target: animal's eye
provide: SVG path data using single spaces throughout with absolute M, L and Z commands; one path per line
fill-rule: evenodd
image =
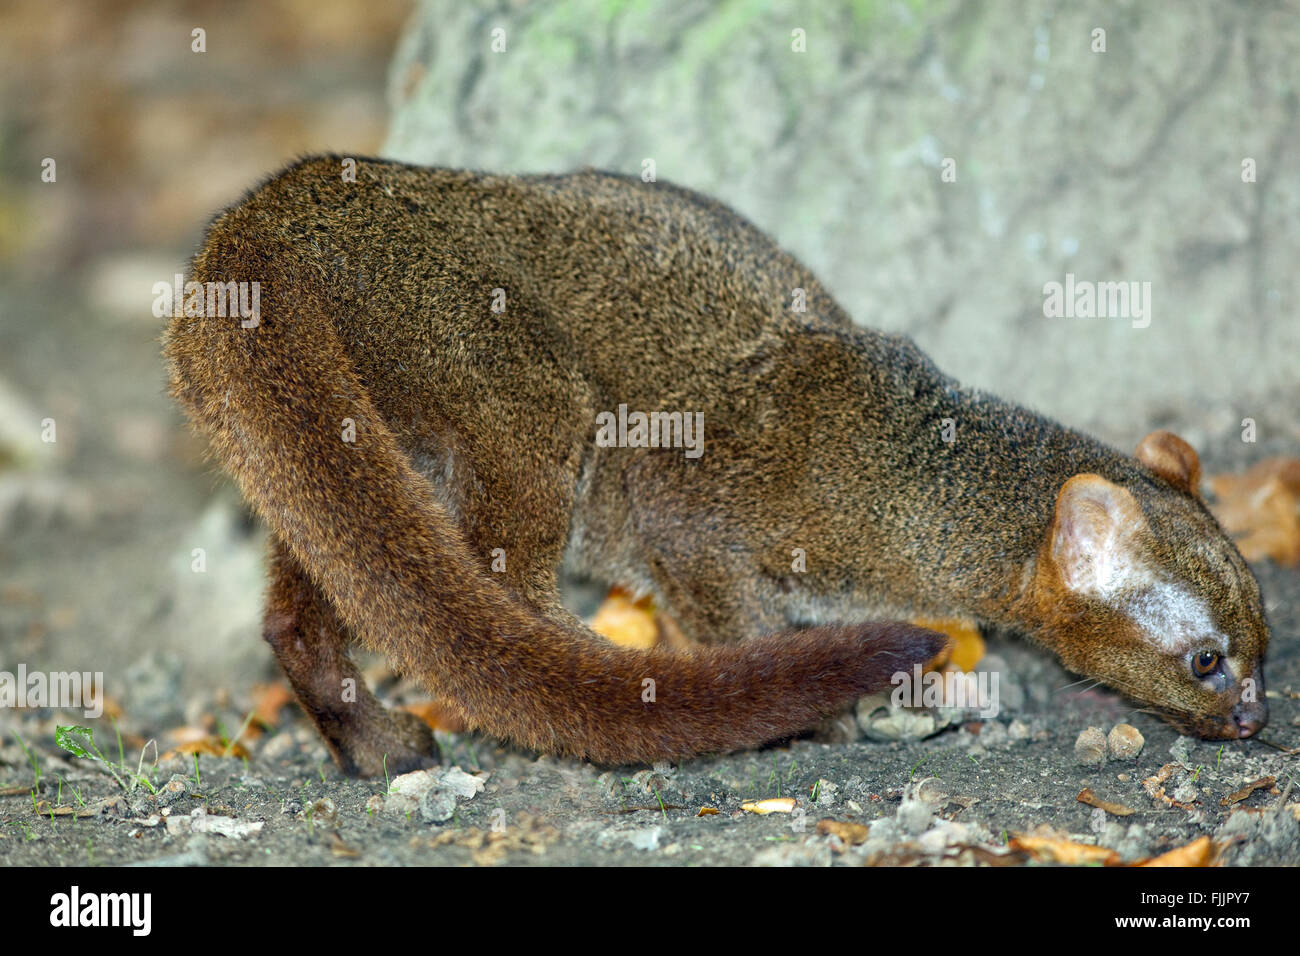
M 1208 677 L 1219 669 L 1220 661 L 1220 656 L 1217 652 L 1210 650 L 1199 652 L 1192 660 L 1192 668 L 1197 677 Z

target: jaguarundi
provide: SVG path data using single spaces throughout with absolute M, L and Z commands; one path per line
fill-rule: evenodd
M 901 620 L 952 614 L 1021 633 L 1056 653 L 1067 668 L 1115 687 L 1185 730 L 1213 738 L 1249 737 L 1267 721 L 1261 668 L 1269 633 L 1256 579 L 1199 497 L 1200 462 L 1191 447 L 1168 431 L 1147 435 L 1133 456 L 943 375 L 908 338 L 858 328 L 809 271 L 727 206 L 680 187 L 592 170 L 566 175 L 498 175 L 327 155 L 297 161 L 214 218 L 188 273 L 194 283 L 258 283 L 253 319 L 208 306 L 202 288 L 177 307 L 164 338 L 172 392 L 272 533 L 265 637 L 341 768 L 352 774 L 392 773 L 431 762 L 431 732 L 411 715 L 383 709 L 346 653 L 351 641 L 382 652 L 474 727 L 538 751 L 582 756 L 601 763 L 647 762 L 750 747 L 802 732 L 941 651 L 947 638 Z M 694 647 L 633 650 L 601 639 L 560 602 L 560 568 L 646 592 Z M 621 447 L 596 439 L 628 410 L 659 422 L 658 442 L 620 430 Z M 694 456 L 677 439 L 698 421 Z

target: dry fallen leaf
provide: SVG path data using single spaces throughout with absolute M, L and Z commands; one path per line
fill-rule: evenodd
M 929 665 L 928 669 L 936 669 L 948 663 L 966 673 L 973 670 L 985 654 L 986 646 L 975 621 L 962 618 L 930 618 L 923 617 L 912 619 L 912 623 L 950 636 L 954 642 Z
M 614 643 L 624 646 L 645 649 L 654 647 L 658 639 L 659 628 L 655 618 L 653 603 L 649 597 L 634 599 L 630 593 L 621 588 L 613 588 L 588 623 L 591 628 Z
M 1133 867 L 1206 867 L 1215 865 L 1221 849 L 1209 836 L 1202 836 L 1191 843 L 1155 857 L 1133 863 Z
M 1293 566 L 1300 562 L 1300 458 L 1272 458 L 1258 463 L 1242 475 L 1221 475 L 1210 478 L 1209 483 L 1217 500 L 1211 509 L 1226 531 L 1233 536 L 1242 555 L 1250 562 L 1270 557 L 1282 565 Z
M 698 817 L 713 815 L 718 815 L 720 811 L 715 808 L 706 806 L 702 806 L 697 814 Z
M 1261 789 L 1272 788 L 1276 782 L 1274 776 L 1265 776 L 1245 785 L 1222 799 L 1220 805 L 1225 807 L 1244 800 L 1257 790 Z
M 1090 788 L 1085 788 L 1079 793 L 1077 800 L 1085 804 L 1102 809 L 1115 816 L 1127 816 L 1133 814 L 1134 810 L 1122 804 L 1103 800 L 1096 796 Z
M 771 798 L 757 801 L 743 802 L 740 807 L 744 811 L 762 815 L 773 813 L 789 813 L 793 811 L 797 802 L 792 798 Z
M 66 805 L 54 806 L 47 801 L 40 801 L 34 805 L 33 810 L 36 815 L 46 817 L 62 817 L 85 818 L 93 817 L 99 814 L 100 810 L 84 807 L 80 808 Z
M 1141 782 L 1146 793 L 1154 800 L 1158 800 L 1169 806 L 1191 811 L 1195 805 L 1195 801 L 1186 803 L 1175 800 L 1165 792 L 1164 786 L 1175 772 L 1187 770 L 1180 763 L 1169 763 L 1162 766 L 1157 773 Z
M 817 823 L 817 833 L 824 835 L 833 835 L 839 838 L 845 846 L 854 845 L 859 845 L 865 842 L 869 833 L 869 827 L 862 824 L 835 820 L 827 817 Z
M 249 751 L 238 741 L 223 742 L 220 738 L 207 733 L 200 728 L 190 727 L 181 727 L 170 731 L 169 735 L 177 741 L 174 747 L 162 755 L 163 760 L 182 754 L 195 754 L 242 759 L 249 757 Z
M 272 728 L 278 725 L 280 710 L 294 701 L 294 694 L 283 681 L 273 681 L 275 682 L 255 684 L 252 689 L 255 722 L 260 723 L 262 727 Z
M 1022 835 L 1009 840 L 1008 849 L 1027 853 L 1037 861 L 1079 865 L 1094 864 L 1115 865 L 1120 862 L 1119 854 L 1114 850 L 1104 847 L 1078 843 L 1067 840 L 1044 836 Z

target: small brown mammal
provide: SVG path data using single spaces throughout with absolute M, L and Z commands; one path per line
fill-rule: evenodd
M 558 176 L 503 176 L 365 160 L 320 156 L 292 164 L 213 220 L 190 271 L 195 283 L 258 283 L 260 307 L 252 322 L 201 305 L 178 310 L 164 339 L 173 393 L 273 533 L 265 635 L 343 770 L 366 775 L 427 763 L 434 745 L 423 724 L 379 705 L 345 652 L 352 639 L 382 651 L 480 729 L 531 748 L 615 764 L 751 747 L 800 732 L 940 651 L 945 638 L 919 627 L 863 620 L 959 614 L 1020 632 L 1054 651 L 1068 668 L 1111 684 L 1186 729 L 1216 739 L 1250 736 L 1267 721 L 1261 670 L 1269 633 L 1255 577 L 1199 499 L 1197 454 L 1174 434 L 1153 432 L 1130 458 L 1080 433 L 947 378 L 907 339 L 858 328 L 806 269 L 728 207 L 681 188 L 594 171 Z M 637 651 L 603 641 L 561 605 L 556 575 L 563 566 L 650 593 L 697 649 Z M 654 448 L 636 416 L 660 412 Z

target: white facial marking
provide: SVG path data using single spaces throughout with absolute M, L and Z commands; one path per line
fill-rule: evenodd
M 1073 560 L 1067 561 L 1063 569 L 1067 586 L 1076 592 L 1107 601 L 1122 592 L 1142 587 L 1153 580 L 1149 571 L 1132 557 L 1127 550 L 1118 546 L 1112 533 L 1104 542 L 1074 545 L 1071 556 Z
M 1123 604 L 1122 611 L 1140 627 L 1145 639 L 1165 652 L 1196 652 L 1202 649 L 1213 650 L 1224 656 L 1227 651 L 1227 642 L 1224 636 L 1215 629 L 1206 602 L 1177 583 L 1164 582 L 1143 589 Z

